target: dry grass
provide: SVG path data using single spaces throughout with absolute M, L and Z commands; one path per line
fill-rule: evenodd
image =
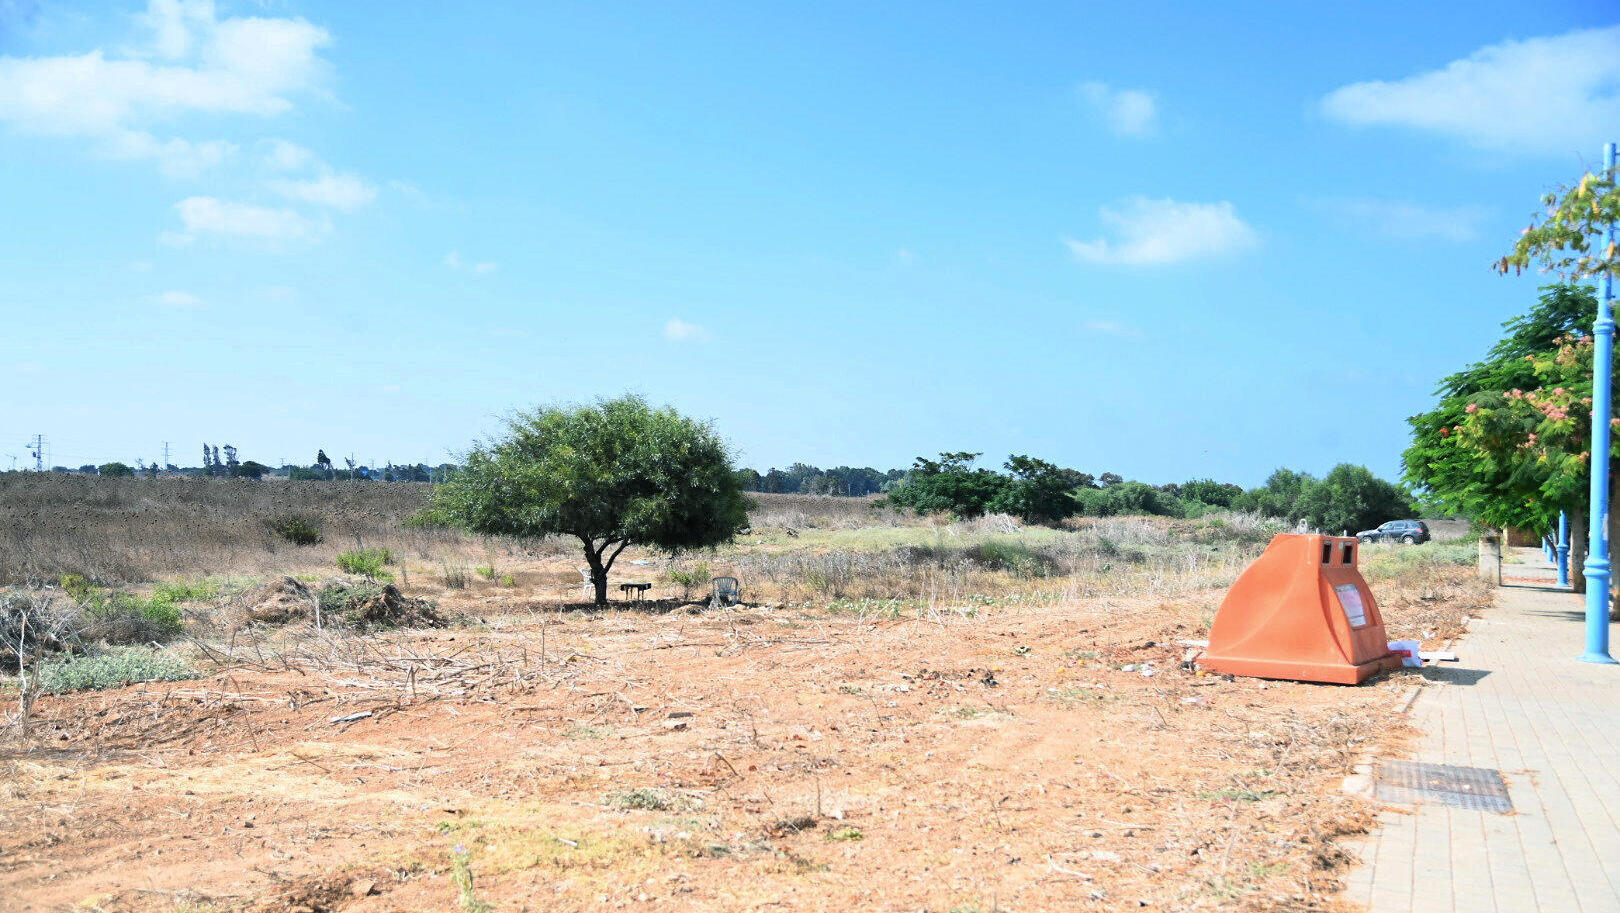
M 0 473 L 0 583 L 48 582 L 68 572 L 109 584 L 139 582 L 184 573 L 263 572 L 287 561 L 329 556 L 353 547 L 379 545 L 420 553 L 461 537 L 441 532 L 407 529 L 402 523 L 422 508 L 430 490 L 426 484 L 356 484 L 337 482 L 254 482 L 246 480 L 105 478 L 49 473 Z M 325 541 L 319 546 L 298 547 L 280 539 L 267 529 L 267 521 L 294 513 L 318 519 Z
M 329 482 L 282 501 L 282 485 L 179 482 L 165 490 L 131 479 L 92 511 L 100 538 L 148 562 L 166 558 L 136 546 L 166 508 L 195 520 L 166 526 L 176 553 L 237 574 L 324 564 L 353 538 L 300 550 L 244 538 L 223 549 L 208 539 L 277 510 L 309 510 L 399 554 L 406 592 L 436 597 L 458 624 L 442 630 L 357 633 L 304 627 L 194 628 L 196 641 L 175 647 L 205 678 L 40 699 L 35 735 L 0 748 L 0 893 L 32 911 L 91 904 L 106 911 L 340 909 L 348 913 L 455 908 L 465 878 L 494 909 L 592 910 L 653 904 L 669 909 L 1116 910 L 1333 910 L 1346 857 L 1337 840 L 1368 826 L 1367 808 L 1336 792 L 1337 780 L 1368 753 L 1397 751 L 1405 733 L 1391 709 L 1416 677 L 1404 671 L 1359 689 L 1224 679 L 1185 667 L 1179 640 L 1204 638 L 1225 585 L 1264 547 L 1275 527 L 1254 517 L 1112 518 L 1032 530 L 997 516 L 970 523 L 875 515 L 859 501 L 764 495 L 751 532 L 731 547 L 674 562 L 742 577 L 747 605 L 730 610 L 580 611 L 572 546 L 502 544 L 466 562 L 499 566 L 448 585 L 456 558 L 486 545 L 449 536 L 402 548 L 399 521 L 417 508 L 405 486 L 361 486 L 347 503 Z M 1441 643 L 1490 598 L 1455 548 L 1369 548 L 1366 567 L 1392 635 Z M 656 579 L 670 559 L 633 549 L 619 575 Z M 76 556 L 70 534 L 36 538 L 57 555 Z M 186 602 L 191 618 L 214 612 L 224 593 Z

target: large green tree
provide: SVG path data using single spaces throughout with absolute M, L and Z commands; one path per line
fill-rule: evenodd
M 1482 408 L 1494 416 L 1510 393 L 1536 393 L 1546 386 L 1545 371 L 1538 373 L 1537 362 L 1557 353 L 1567 339 L 1580 339 L 1595 319 L 1597 303 L 1590 287 L 1560 284 L 1544 287 L 1537 303 L 1528 313 L 1504 323 L 1505 335 L 1488 352 L 1485 359 L 1445 378 L 1437 388 L 1438 402 L 1434 410 L 1409 418 L 1414 438 L 1403 456 L 1406 481 L 1437 506 L 1490 525 L 1544 529 L 1555 521 L 1560 510 L 1583 515 L 1585 503 L 1579 492 L 1586 474 L 1582 470 L 1571 487 L 1565 463 L 1548 459 L 1544 449 L 1533 452 L 1521 446 L 1532 428 L 1514 436 L 1499 428 L 1486 435 L 1476 422 L 1476 432 L 1465 437 L 1456 433 L 1467 417 Z M 1589 376 L 1583 384 L 1589 396 Z
M 640 397 L 628 396 L 585 406 L 541 408 L 513 416 L 501 438 L 472 447 L 462 468 L 435 490 L 428 516 L 478 533 L 533 538 L 564 534 L 581 540 L 598 605 L 606 605 L 608 576 L 617 557 L 632 543 L 673 552 L 717 545 L 730 540 L 747 522 L 747 506 L 725 445 L 710 427 L 667 408 L 652 408 Z
M 946 452 L 937 461 L 918 456 L 903 484 L 894 488 L 888 496 L 888 502 L 897 507 L 908 508 L 920 514 L 948 513 L 959 518 L 981 517 L 1009 484 L 1008 478 L 985 468 L 974 469 L 973 464 L 981 454 L 973 452 Z
M 1010 478 L 988 505 L 990 511 L 1016 515 L 1026 523 L 1055 524 L 1075 513 L 1077 506 L 1070 496 L 1073 486 L 1064 470 L 1052 463 L 1024 455 L 1011 455 L 1005 463 Z

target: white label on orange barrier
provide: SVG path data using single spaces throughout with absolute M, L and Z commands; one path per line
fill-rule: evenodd
M 1334 588 L 1351 628 L 1358 628 L 1365 625 L 1367 620 L 1364 606 L 1362 602 L 1358 588 L 1352 584 L 1345 584 Z

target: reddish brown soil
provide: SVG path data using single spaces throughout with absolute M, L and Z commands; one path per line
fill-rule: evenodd
M 268 910 L 338 911 L 655 909 L 680 910 L 1332 910 L 1344 857 L 1334 838 L 1364 829 L 1367 810 L 1335 789 L 1354 762 L 1404 737 L 1394 707 L 1416 679 L 1404 673 L 1358 688 L 1223 679 L 1182 669 L 1180 639 L 1198 637 L 1217 592 L 1165 603 L 1100 600 L 1050 608 L 986 608 L 979 615 L 877 618 L 780 609 L 583 613 L 515 599 L 477 604 L 472 626 L 328 639 L 303 629 L 233 651 L 239 662 L 204 679 L 42 699 L 33 741 L 0 750 L 0 906 L 7 910 Z M 1384 599 L 1392 630 L 1451 623 L 1480 602 L 1460 571 L 1455 581 L 1426 581 L 1427 599 L 1396 592 Z

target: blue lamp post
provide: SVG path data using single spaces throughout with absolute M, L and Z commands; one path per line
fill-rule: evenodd
M 1586 576 L 1586 651 L 1578 658 L 1585 662 L 1612 664 L 1617 662 L 1609 653 L 1609 586 L 1611 569 L 1607 528 L 1608 512 L 1612 364 L 1615 324 L 1612 313 L 1613 278 L 1605 273 L 1601 283 L 1601 292 L 1594 329 L 1595 345 L 1594 355 L 1592 433 L 1590 453 L 1591 480 L 1589 514 L 1589 554 L 1584 564 Z M 1605 175 L 1614 175 L 1616 152 L 1615 144 L 1608 143 L 1604 151 Z M 1605 248 L 1615 245 L 1615 226 L 1611 222 L 1605 230 Z
M 1561 511 L 1559 517 L 1556 546 L 1557 586 L 1566 587 L 1570 586 L 1569 573 L 1569 524 L 1567 512 Z

